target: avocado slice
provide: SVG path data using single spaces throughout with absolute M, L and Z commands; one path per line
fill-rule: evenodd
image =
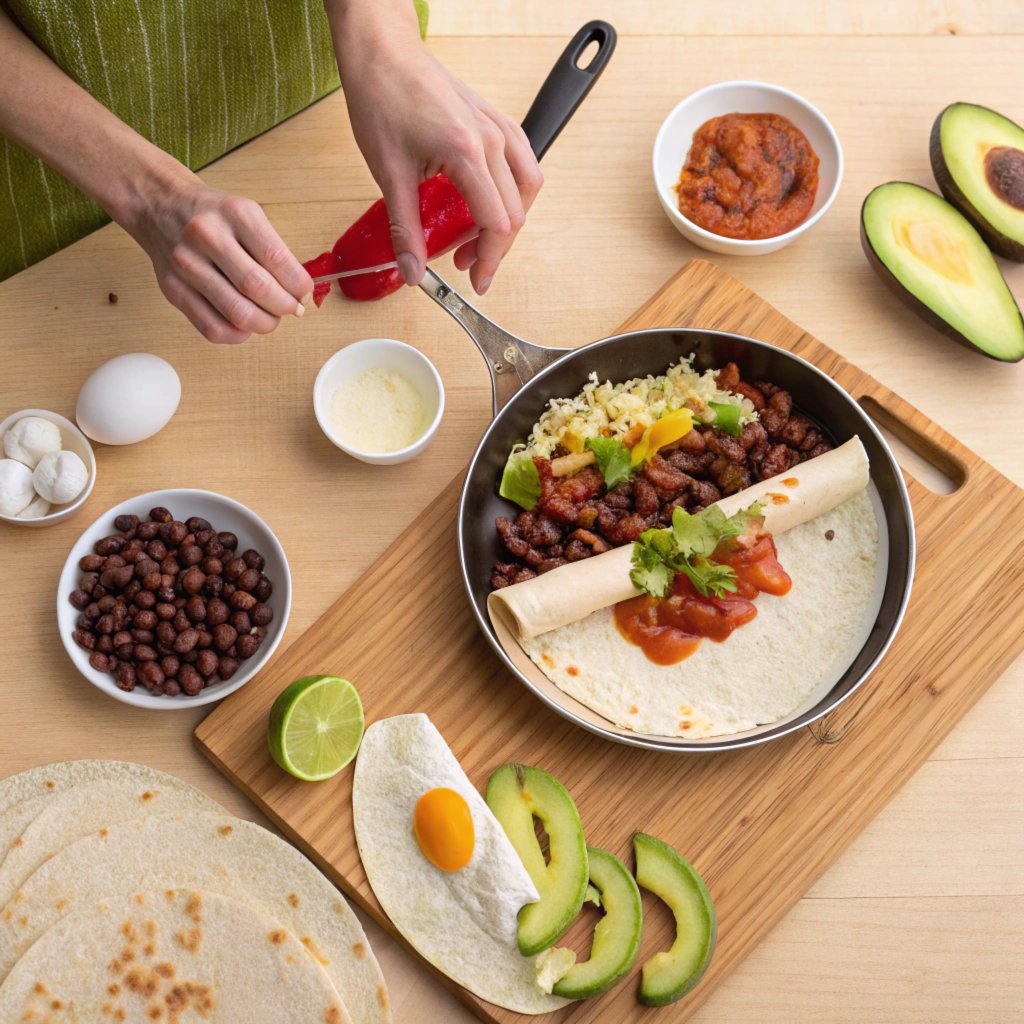
M 485 796 L 486 802 L 502 826 L 538 890 L 539 902 L 524 906 L 519 913 L 518 945 L 522 956 L 533 956 L 552 946 L 566 932 L 581 908 L 586 891 L 588 878 L 587 852 L 579 814 L 565 787 L 548 773 L 533 767 L 511 764 L 498 768 L 489 780 Z M 549 838 L 549 863 L 545 862 L 535 830 L 534 817 L 540 819 Z
M 937 117 L 931 133 L 930 154 L 934 175 L 943 195 L 967 217 L 993 251 L 1010 260 L 1024 263 L 1024 128 L 989 108 L 965 103 L 955 103 L 946 107 Z
M 633 838 L 636 861 L 636 879 L 639 885 L 652 891 L 670 907 L 676 920 L 676 939 L 668 951 L 659 953 L 643 964 L 640 1001 L 647 1006 L 663 1006 L 675 1002 L 694 988 L 703 976 L 711 960 L 717 940 L 717 916 L 709 891 L 701 878 L 689 862 L 669 844 L 638 831 Z
M 925 321 L 959 343 L 994 359 L 1015 362 L 1024 357 L 1024 319 L 992 256 L 976 230 L 954 207 L 932 192 L 914 184 L 893 182 L 876 187 L 865 199 L 861 213 L 861 241 L 870 262 L 888 288 Z
M 553 987 L 553 994 L 570 999 L 585 999 L 602 994 L 614 986 L 634 965 L 640 948 L 643 920 L 640 892 L 632 876 L 619 859 L 609 852 L 598 848 L 587 847 L 590 882 L 599 892 L 605 915 L 596 923 L 590 957 L 587 961 L 576 963 Z

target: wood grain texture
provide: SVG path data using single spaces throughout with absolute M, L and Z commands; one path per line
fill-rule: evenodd
M 570 35 L 585 21 L 599 17 L 611 22 L 622 35 L 649 34 L 658 27 L 666 34 L 697 36 L 918 35 L 947 35 L 1021 33 L 1020 8 L 1011 0 L 934 0 L 926 3 L 896 2 L 889 0 L 828 0 L 822 3 L 802 2 L 753 3 L 749 0 L 723 0 L 715 4 L 663 3 L 647 0 L 523 0 L 513 3 L 482 3 L 478 0 L 436 0 L 431 4 L 430 37 L 453 35 L 563 35 Z
M 98 485 L 82 514 L 62 526 L 32 533 L 0 523 L 0 777 L 53 759 L 124 756 L 175 773 L 245 817 L 264 822 L 261 812 L 188 742 L 206 709 L 160 715 L 116 704 L 78 676 L 54 635 L 54 584 L 68 551 L 84 526 L 114 504 L 157 486 L 202 486 L 225 493 L 252 507 L 272 526 L 288 553 L 295 584 L 291 619 L 277 658 L 360 576 L 467 461 L 491 415 L 485 368 L 459 328 L 415 291 L 362 307 L 337 300 L 237 349 L 210 346 L 162 299 L 146 256 L 124 232 L 112 225 L 0 286 L 0 414 L 38 405 L 72 416 L 84 376 L 110 356 L 144 349 L 169 359 L 183 377 L 182 404 L 167 430 L 131 448 L 97 447 Z M 867 266 L 857 238 L 857 212 L 866 192 L 882 181 L 900 179 L 934 187 L 927 156 L 927 132 L 940 107 L 957 99 L 983 103 L 1024 123 L 1021 22 L 990 24 L 998 36 L 778 36 L 765 40 L 758 32 L 805 31 L 815 18 L 845 16 L 851 33 L 878 27 L 868 16 L 883 8 L 909 32 L 930 31 L 949 9 L 940 1 L 759 4 L 756 19 L 720 16 L 724 6 L 614 0 L 620 47 L 602 79 L 544 161 L 546 185 L 480 308 L 527 339 L 569 347 L 607 334 L 698 250 L 670 227 L 651 189 L 650 146 L 662 118 L 685 94 L 715 81 L 749 78 L 781 83 L 815 102 L 837 129 L 846 157 L 845 179 L 830 213 L 794 245 L 765 258 L 716 257 L 720 266 L 903 397 L 1017 483 L 1024 486 L 1024 364 L 1005 366 L 974 356 L 934 333 L 890 296 Z M 1024 821 L 1018 801 L 1024 754 L 1024 659 L 1018 659 L 802 901 L 692 1018 L 700 1024 L 921 1024 L 1018 1024 L 1024 1017 L 1018 938 L 1024 931 Z M 257 199 L 300 259 L 320 252 L 379 194 L 353 141 L 340 91 L 201 172 L 215 186 Z M 377 471 L 343 456 L 318 431 L 310 406 L 313 381 L 325 358 L 351 341 L 384 334 L 420 347 L 438 367 L 448 393 L 445 418 L 435 444 L 406 466 Z M 520 118 L 569 33 L 608 7 L 437 0 L 430 48 L 446 66 L 511 115 Z M 399 1024 L 449 1024 L 474 1018 L 372 922 L 370 938 L 384 966 Z M 992 12 L 1018 7 L 972 2 L 966 14 L 987 24 Z M 1012 289 L 1024 301 L 1024 265 L 1003 265 Z M 482 26 L 519 37 L 447 35 L 479 30 L 481 18 L 506 19 Z M 448 258 L 439 273 L 463 287 Z M 381 484 L 401 499 L 379 501 Z M 529 24 L 513 24 L 524 9 L 533 12 Z
M 630 837 L 637 828 L 665 839 L 684 852 L 707 880 L 719 914 L 719 945 L 704 982 L 663 1017 L 685 1021 L 800 898 L 921 764 L 950 729 L 1024 647 L 1024 547 L 989 562 L 981 556 L 1011 529 L 1023 492 L 880 383 L 855 368 L 709 262 L 695 260 L 677 274 L 620 329 L 678 325 L 729 330 L 779 345 L 814 362 L 856 397 L 871 396 L 908 438 L 943 449 L 962 469 L 966 481 L 954 495 L 938 496 L 908 477 L 918 537 L 918 569 L 907 617 L 889 653 L 866 685 L 824 721 L 838 742 L 821 744 L 810 729 L 757 748 L 707 756 L 682 756 L 623 748 L 574 728 L 522 691 L 480 635 L 459 575 L 454 524 L 461 480 L 456 478 L 371 569 L 281 658 L 243 691 L 227 699 L 195 732 L 199 747 L 384 928 L 391 928 L 362 871 L 351 823 L 351 769 L 313 790 L 280 770 L 270 758 L 264 737 L 269 706 L 289 681 L 312 672 L 333 671 L 352 679 L 361 695 L 368 720 L 421 710 L 433 719 L 478 789 L 503 762 L 520 761 L 548 769 L 567 786 L 577 802 L 589 843 L 610 849 L 630 864 Z M 572 1005 L 551 1017 L 559 1021 L 639 1020 L 648 1014 L 635 1000 L 636 967 L 631 978 L 602 998 Z M 662 908 L 648 898 L 641 962 L 671 940 L 672 926 Z M 524 1018 L 451 987 L 483 1020 L 510 1023 Z M 430 565 L 432 572 L 408 574 L 411 565 Z M 582 926 L 569 940 L 583 941 Z M 967 614 L 983 606 L 983 618 Z

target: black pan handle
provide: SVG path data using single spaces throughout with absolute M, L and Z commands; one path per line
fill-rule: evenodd
M 583 26 L 572 39 L 556 62 L 541 88 L 522 123 L 522 127 L 529 140 L 535 156 L 540 160 L 568 122 L 594 85 L 612 56 L 616 45 L 617 35 L 613 27 L 605 21 L 595 20 Z M 579 68 L 577 64 L 586 47 L 595 40 L 600 46 L 586 69 Z
M 568 44 L 549 74 L 522 124 L 537 159 L 542 157 L 588 94 L 611 57 L 615 47 L 617 37 L 612 25 L 602 21 L 592 21 L 582 27 Z M 466 330 L 486 359 L 492 384 L 494 415 L 500 410 L 526 382 L 542 369 L 571 351 L 532 344 L 509 333 L 489 319 L 464 299 L 428 266 L 419 287 L 444 309 Z M 581 69 L 576 65 L 584 50 L 592 41 L 598 41 L 599 49 L 587 68 Z

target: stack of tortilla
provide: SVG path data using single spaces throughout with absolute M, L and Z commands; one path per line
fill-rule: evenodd
M 838 448 L 716 503 L 728 517 L 758 501 L 782 563 L 794 586 L 783 598 L 762 594 L 756 599 L 757 617 L 721 643 L 704 640 L 693 655 L 672 666 L 656 665 L 619 633 L 614 620 L 614 604 L 640 594 L 630 580 L 632 544 L 565 566 L 489 595 L 488 612 L 501 644 L 513 663 L 543 691 L 565 705 L 567 694 L 577 715 L 614 731 L 696 740 L 746 731 L 788 717 L 840 679 L 860 651 L 878 608 L 879 524 L 869 490 L 869 462 L 861 441 L 856 436 Z
M 221 1024 L 246 1024 L 258 1018 L 281 1024 L 388 1024 L 391 1016 L 385 981 L 357 917 L 332 884 L 298 851 L 263 828 L 231 816 L 201 792 L 164 773 L 124 762 L 78 761 L 37 768 L 0 782 L 0 1021 L 45 1020 L 55 1023 L 108 1019 L 141 1024 L 162 1020 L 216 1019 Z

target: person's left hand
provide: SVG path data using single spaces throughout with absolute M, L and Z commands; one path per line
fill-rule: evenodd
M 257 202 L 212 188 L 183 167 L 171 181 L 163 180 L 139 207 L 140 213 L 125 225 L 151 258 L 161 291 L 211 343 L 239 344 L 254 334 L 270 334 L 285 315 L 302 316 L 313 289 L 312 278 L 287 248 Z

